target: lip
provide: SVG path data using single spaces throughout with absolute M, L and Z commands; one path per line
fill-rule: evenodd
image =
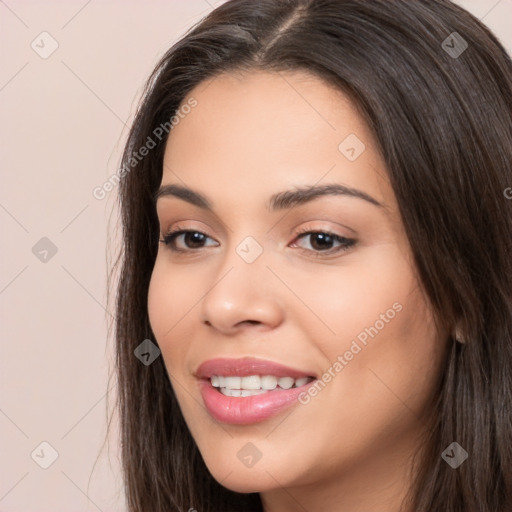
M 303 377 L 317 377 L 313 373 L 292 368 L 270 361 L 248 357 L 238 359 L 220 358 L 208 360 L 202 363 L 197 369 L 195 375 L 200 379 L 209 379 L 212 375 L 231 376 L 270 375 L 278 377 L 292 377 L 296 379 Z
M 198 368 L 196 372 L 203 401 L 208 412 L 214 419 L 223 423 L 239 425 L 245 425 L 261 422 L 280 413 L 294 405 L 298 405 L 298 397 L 310 386 L 316 382 L 316 377 L 311 373 L 288 367 L 274 362 L 251 358 L 243 358 L 241 359 L 215 359 L 204 362 Z M 211 375 L 230 376 L 271 375 L 278 377 L 292 377 L 296 379 L 303 377 L 314 377 L 315 380 L 296 388 L 274 390 L 263 394 L 246 397 L 227 397 L 211 385 L 210 379 Z

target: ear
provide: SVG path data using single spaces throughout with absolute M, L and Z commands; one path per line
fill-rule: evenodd
M 453 331 L 452 336 L 456 341 L 462 344 L 464 344 L 467 342 L 466 341 L 462 333 L 462 331 L 459 325 L 457 325 Z

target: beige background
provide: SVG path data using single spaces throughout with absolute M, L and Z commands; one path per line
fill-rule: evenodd
M 106 302 L 107 231 L 116 191 L 111 191 L 103 201 L 93 198 L 92 191 L 116 171 L 124 138 L 144 81 L 161 54 L 192 25 L 222 1 L 205 0 L 129 1 L 114 0 L 30 1 L 0 0 L 0 75 L 1 149 L 0 230 L 2 242 L 0 284 L 1 330 L 0 384 L 0 512 L 42 512 L 99 510 L 105 512 L 125 510 L 115 434 L 101 450 L 105 438 L 108 376 L 111 365 L 111 343 L 107 342 L 106 320 L 109 315 Z M 466 0 L 460 2 L 495 31 L 509 51 L 512 47 L 512 0 Z M 52 462 L 52 449 L 40 442 L 46 441 L 59 456 L 46 470 L 39 466 Z M 45 236 L 58 250 L 53 256 L 44 241 L 35 246 Z M 41 56 L 58 44 L 57 50 L 45 60 Z

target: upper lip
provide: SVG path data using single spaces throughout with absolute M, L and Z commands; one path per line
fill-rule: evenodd
M 241 377 L 255 375 L 270 375 L 278 377 L 292 377 L 296 379 L 304 377 L 314 377 L 313 373 L 285 366 L 278 363 L 266 360 L 248 357 L 236 359 L 224 358 L 219 358 L 208 360 L 199 365 L 195 373 L 196 377 L 200 379 L 206 379 L 210 378 L 214 375 L 221 376 L 239 376 Z

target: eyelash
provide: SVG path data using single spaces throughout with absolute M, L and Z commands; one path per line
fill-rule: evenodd
M 315 257 L 324 257 L 346 251 L 356 245 L 356 240 L 344 237 L 328 231 L 316 230 L 306 229 L 299 229 L 294 238 L 303 238 L 307 235 L 321 234 L 330 236 L 334 241 L 342 244 L 342 245 L 323 251 L 317 251 L 309 249 L 299 248 L 299 250 L 312 254 Z M 188 233 L 198 233 L 208 238 L 211 238 L 200 230 L 186 229 L 179 226 L 176 228 L 166 233 L 162 240 L 158 240 L 173 252 L 178 253 L 187 253 L 199 251 L 205 247 L 193 249 L 180 249 L 175 247 L 175 241 L 178 236 Z

